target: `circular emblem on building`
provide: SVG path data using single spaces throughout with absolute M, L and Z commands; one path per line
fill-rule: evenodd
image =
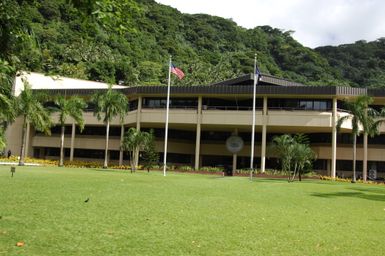
M 244 143 L 244 142 L 242 138 L 238 136 L 232 135 L 226 141 L 226 146 L 227 150 L 233 153 L 236 153 L 243 149 Z

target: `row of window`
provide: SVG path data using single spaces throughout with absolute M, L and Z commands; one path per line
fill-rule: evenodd
M 268 109 L 273 110 L 297 110 L 320 111 L 332 111 L 332 100 L 326 99 L 298 99 L 276 98 L 272 98 L 267 101 Z M 241 100 L 235 99 L 204 98 L 203 98 L 202 101 L 202 108 L 205 110 L 252 110 L 252 99 Z M 198 103 L 198 98 L 171 98 L 169 106 L 170 108 L 185 109 L 197 109 Z M 167 100 L 163 97 L 144 97 L 142 104 L 142 108 L 166 108 Z M 126 110 L 131 111 L 138 109 L 138 100 L 130 100 Z M 263 109 L 263 98 L 256 98 L 256 109 Z M 95 109 L 95 104 L 89 103 L 84 111 L 91 112 Z M 347 108 L 343 101 L 337 101 L 337 108 L 343 110 Z M 53 107 L 56 105 L 52 102 L 48 102 L 44 104 L 47 107 Z M 372 107 L 377 110 L 379 110 L 384 106 L 373 105 Z
M 332 100 L 304 99 L 268 99 L 268 109 L 293 110 L 305 110 L 328 111 L 332 109 Z M 235 100 L 230 100 L 215 98 L 203 98 L 202 103 L 202 109 L 233 110 L 252 110 L 252 99 L 241 100 L 233 99 Z M 170 98 L 170 108 L 197 108 L 198 102 L 197 98 Z M 166 108 L 167 102 L 165 98 L 152 98 L 143 98 L 143 108 Z M 256 98 L 256 109 L 263 109 L 263 102 L 262 98 Z

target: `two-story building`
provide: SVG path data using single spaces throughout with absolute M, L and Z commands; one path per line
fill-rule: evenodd
M 380 109 L 385 105 L 385 90 L 331 86 L 309 86 L 262 74 L 259 79 L 256 91 L 255 163 L 257 167 L 273 168 L 277 167 L 277 161 L 269 150 L 269 145 L 274 135 L 302 133 L 307 134 L 317 158 L 313 168 L 324 174 L 344 176 L 351 176 L 352 157 L 351 122 L 345 122 L 339 132 L 336 128 L 337 120 L 342 116 L 350 114 L 344 109 L 344 100 L 351 100 L 360 95 L 366 94 L 374 98 L 373 108 Z M 236 165 L 237 168 L 248 168 L 250 164 L 253 88 L 253 74 L 247 75 L 210 85 L 182 86 L 171 86 L 171 92 L 169 124 L 168 162 L 181 165 L 189 165 L 197 169 L 203 166 Z M 110 160 L 120 164 L 128 158 L 120 151 L 121 136 L 130 126 L 145 130 L 154 129 L 157 147 L 162 160 L 164 140 L 167 86 L 135 86 L 129 87 L 116 85 L 112 87 L 122 92 L 129 100 L 129 110 L 122 125 L 118 117 L 111 123 L 109 154 Z M 65 144 L 65 155 L 67 159 L 94 160 L 103 159 L 104 153 L 105 127 L 93 114 L 92 104 L 84 111 L 85 129 L 81 134 L 71 120 L 67 120 Z M 106 90 L 108 84 L 61 77 L 52 77 L 36 73 L 24 73 L 16 78 L 14 89 L 15 96 L 19 94 L 23 87 L 22 77 L 27 80 L 33 90 L 42 90 L 50 94 L 77 95 L 87 98 L 97 90 Z M 28 125 L 26 155 L 40 158 L 58 158 L 59 154 L 60 129 L 56 126 L 52 128 L 52 136 L 47 136 L 36 131 Z M 368 170 L 380 177 L 385 177 L 385 137 L 383 134 L 367 140 L 361 135 L 358 140 L 358 172 L 362 171 L 363 150 L 366 146 L 368 153 Z M 22 118 L 18 118 L 8 129 L 6 134 L 9 148 L 15 154 L 20 151 Z M 244 148 L 235 155 L 226 149 L 225 140 L 234 133 L 244 140 Z M 53 119 L 57 121 L 57 116 L 53 115 Z M 384 125 L 380 132 L 385 132 Z

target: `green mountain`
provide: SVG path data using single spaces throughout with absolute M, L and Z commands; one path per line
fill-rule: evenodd
M 335 47 L 328 46 L 316 48 L 315 50 L 328 60 L 329 64 L 340 74 L 342 75 L 343 79 L 349 81 L 351 86 L 360 87 L 385 87 L 385 38 L 381 38 L 372 42 L 358 41 L 353 44 L 342 45 Z
M 230 20 L 208 15 L 195 15 L 183 14 L 173 8 L 159 4 L 150 0 L 3 0 L 0 4 L 0 62 L 5 60 L 20 69 L 79 78 L 131 85 L 142 84 L 150 85 L 166 83 L 169 56 L 172 55 L 173 63 L 186 73 L 186 78 L 180 81 L 175 78 L 173 84 L 186 85 L 209 84 L 216 81 L 232 78 L 253 71 L 254 54 L 257 53 L 259 67 L 262 72 L 286 78 L 306 84 L 323 85 L 380 86 L 385 79 L 383 72 L 379 72 L 384 64 L 383 41 L 368 43 L 357 43 L 351 46 L 324 47 L 314 50 L 303 46 L 292 38 L 290 31 L 285 31 L 267 26 L 245 29 Z

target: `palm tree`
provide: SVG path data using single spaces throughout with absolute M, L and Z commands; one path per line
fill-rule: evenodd
M 381 109 L 380 113 L 372 108 L 368 107 L 367 110 L 368 126 L 363 128 L 364 135 L 371 136 L 369 137 L 373 137 L 376 135 L 380 134 L 380 133 L 379 129 L 381 124 L 385 123 L 385 107 Z M 367 163 L 363 162 L 365 167 L 363 171 L 363 180 L 367 182 Z M 367 150 L 363 150 L 365 155 L 364 159 L 367 160 Z
M 131 168 L 131 172 L 134 172 L 136 169 L 136 163 L 138 163 L 139 157 L 139 153 L 141 150 L 145 150 L 146 147 L 153 141 L 154 137 L 151 133 L 145 132 L 138 130 L 135 128 L 131 128 L 125 133 L 123 141 L 123 145 L 122 145 L 124 150 L 129 152 Z
M 148 135 L 148 140 L 146 144 L 145 149 L 143 153 L 142 159 L 143 163 L 143 167 L 147 169 L 147 172 L 149 172 L 152 167 L 159 161 L 159 155 L 157 151 L 156 150 L 155 141 L 155 137 L 153 129 L 151 129 Z
M 125 95 L 122 94 L 122 93 L 112 89 L 111 84 L 106 92 L 97 92 L 91 96 L 91 102 L 95 105 L 94 114 L 100 122 L 101 119 L 106 125 L 106 132 L 105 153 L 105 157 L 104 161 L 103 168 L 108 168 L 108 155 L 109 133 L 110 123 L 112 119 L 119 115 L 122 123 L 124 117 L 128 110 L 128 101 Z
M 307 136 L 303 134 L 297 134 L 293 136 L 286 134 L 274 137 L 272 143 L 272 150 L 276 153 L 278 158 L 280 159 L 282 171 L 286 172 L 288 176 L 288 181 L 290 182 L 294 180 L 298 173 L 299 181 L 301 181 L 301 175 L 306 166 L 311 164 L 314 158 L 315 158 L 315 154 L 309 145 L 309 140 Z
M 0 151 L 2 151 L 6 146 L 5 136 L 4 135 L 6 127 L 8 122 L 13 121 L 15 117 L 15 113 L 13 105 L 13 99 L 4 94 L 0 91 Z
M 368 107 L 373 100 L 372 98 L 366 95 L 362 95 L 357 98 L 354 102 L 346 102 L 346 107 L 350 114 L 342 117 L 338 119 L 337 124 L 337 129 L 339 130 L 344 122 L 351 119 L 351 124 L 352 128 L 351 133 L 353 140 L 353 172 L 352 183 L 356 183 L 356 158 L 357 152 L 356 153 L 357 136 L 361 135 L 361 130 L 364 134 L 368 134 L 374 136 L 375 133 L 373 127 L 374 123 L 374 119 L 376 115 L 375 113 L 376 111 Z
M 312 162 L 315 158 L 315 154 L 308 144 L 304 143 L 301 143 L 296 141 L 294 144 L 293 154 L 294 168 L 293 175 L 291 181 L 293 181 L 297 173 L 298 173 L 298 177 L 300 182 L 302 180 L 301 175 L 303 172 L 306 166 L 311 166 Z
M 87 106 L 83 99 L 76 96 L 73 96 L 69 98 L 65 98 L 64 96 L 60 95 L 55 98 L 55 106 L 52 111 L 59 113 L 59 122 L 61 126 L 60 154 L 59 166 L 63 166 L 64 158 L 64 144 L 65 124 L 67 117 L 72 117 L 76 123 L 80 127 L 80 131 L 84 130 L 84 126 L 83 109 Z
M 295 141 L 294 141 L 293 137 L 287 134 L 285 134 L 278 136 L 274 136 L 273 139 L 271 147 L 272 151 L 275 152 L 275 153 L 280 161 L 281 165 L 281 170 L 284 172 L 288 173 L 290 178 L 290 176 L 292 159 L 293 157 L 293 153 L 294 149 L 293 145 Z
M 32 124 L 36 130 L 41 131 L 47 134 L 50 134 L 50 128 L 52 123 L 49 112 L 43 107 L 42 101 L 46 95 L 34 93 L 27 82 L 28 81 L 24 81 L 24 89 L 16 99 L 16 109 L 17 115 L 23 117 L 22 136 L 22 141 L 21 145 L 19 165 L 24 165 L 25 150 L 26 136 L 27 123 Z
M 6 127 L 8 122 L 12 122 L 15 117 L 14 105 L 14 101 L 13 97 L 11 93 L 11 89 L 13 80 L 14 68 L 6 61 L 0 60 L 0 150 L 4 149 L 6 145 L 4 134 Z

